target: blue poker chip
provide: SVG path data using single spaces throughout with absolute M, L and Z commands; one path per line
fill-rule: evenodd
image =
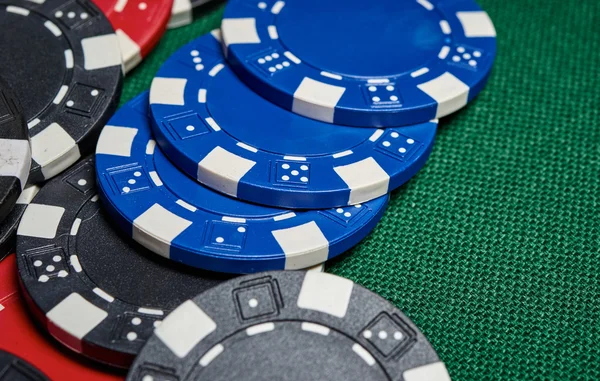
M 215 35 L 207 34 L 186 45 L 167 60 L 154 78 L 150 93 L 150 102 L 154 132 L 158 143 L 168 157 L 182 170 L 199 182 L 213 189 L 237 198 L 266 205 L 288 208 L 327 208 L 362 203 L 384 195 L 408 181 L 425 163 L 433 146 L 438 121 L 432 121 L 406 127 L 382 129 L 338 126 L 302 117 L 277 106 L 255 93 L 239 79 L 227 64 Z
M 235 71 L 254 90 L 272 102 L 301 115 L 326 122 L 364 127 L 410 125 L 445 116 L 463 107 L 482 90 L 491 70 L 496 52 L 496 33 L 491 18 L 472 0 L 381 0 L 375 1 L 353 0 L 229 0 L 222 24 L 223 42 Z
M 152 138 L 148 112 L 148 92 L 135 98 L 117 112 L 102 131 L 96 150 L 96 168 L 100 195 L 106 208 L 119 227 L 141 244 L 160 255 L 185 264 L 213 271 L 233 273 L 249 273 L 279 269 L 299 269 L 319 264 L 340 254 L 354 246 L 372 230 L 383 214 L 388 201 L 388 194 L 363 204 L 335 209 L 300 211 L 294 212 L 251 204 L 225 196 L 199 184 L 179 170 L 165 157 Z

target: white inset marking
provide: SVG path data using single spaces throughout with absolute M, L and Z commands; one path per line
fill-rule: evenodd
M 93 292 L 103 299 L 111 303 L 114 301 L 114 297 L 112 297 L 112 296 L 101 289 L 99 288 L 95 288 L 94 287 Z
M 418 3 L 428 10 L 430 10 L 430 11 L 434 9 L 434 7 L 429 1 L 425 0 L 417 0 Z
M 358 344 L 354 344 L 351 349 L 364 360 L 369 366 L 373 366 L 375 364 L 375 360 L 374 359 L 368 351 Z
M 152 309 L 146 308 L 139 308 L 138 311 L 140 313 L 157 316 L 163 316 L 164 314 L 165 313 L 161 310 Z
M 451 29 L 449 23 L 445 20 L 441 20 L 440 23 L 439 23 L 443 33 L 447 35 L 448 35 L 451 33 Z
M 72 50 L 68 49 L 64 51 L 65 61 L 65 65 L 67 69 L 69 69 L 73 68 L 74 64 L 74 62 Z
M 73 236 L 77 235 L 78 231 L 79 228 L 82 221 L 80 218 L 76 218 L 72 225 L 70 233 L 71 236 Z
M 443 46 L 438 55 L 438 58 L 443 59 L 445 59 L 448 55 L 450 51 L 450 47 L 448 46 Z
M 120 11 L 121 13 L 127 4 L 128 0 L 118 0 L 114 8 L 115 11 L 120 13 Z
M 64 85 L 59 89 L 59 90 L 56 96 L 53 101 L 53 103 L 57 105 L 61 103 L 67 93 L 68 89 L 69 89 L 68 86 Z
M 330 329 L 324 326 L 312 323 L 303 322 L 301 326 L 304 331 L 316 333 L 324 336 L 328 336 L 330 332 Z
M 269 25 L 267 29 L 268 29 L 268 33 L 270 38 L 273 40 L 279 39 L 278 38 L 278 34 L 276 26 L 272 25 Z
M 252 336 L 263 333 L 272 331 L 276 328 L 275 327 L 274 323 L 265 323 L 253 326 L 246 329 L 246 333 L 248 336 Z
M 70 263 L 71 265 L 77 273 L 81 272 L 82 271 L 82 267 L 79 261 L 77 256 L 73 255 L 71 256 L 70 257 Z
M 424 74 L 428 73 L 429 71 L 430 70 L 426 67 L 424 67 L 420 69 L 411 73 L 411 77 L 415 78 Z
M 291 213 L 288 213 L 273 217 L 273 220 L 276 221 L 280 221 L 285 220 L 287 219 L 296 217 L 295 213 L 293 212 L 289 212 Z
M 159 187 L 163 185 L 163 183 L 156 171 L 150 171 L 149 174 L 152 180 L 157 187 Z
M 212 77 L 213 77 L 219 73 L 224 67 L 225 66 L 221 63 L 216 65 L 209 71 L 209 75 Z
M 33 120 L 28 123 L 28 129 L 30 129 L 34 127 L 41 122 L 41 120 L 37 118 Z
M 383 84 L 391 82 L 388 80 L 390 79 L 369 79 L 367 82 L 370 84 Z
M 285 161 L 286 160 L 295 161 L 305 161 L 308 160 L 304 157 L 292 156 L 284 156 Z M 289 168 L 289 164 L 288 166 L 284 169 L 288 169 Z M 286 165 L 288 164 L 283 164 Z
M 277 1 L 273 6 L 271 9 L 271 13 L 275 14 L 279 14 L 285 5 L 285 2 L 283 1 Z
M 353 151 L 349 150 L 348 150 L 338 153 L 332 155 L 333 158 L 339 158 L 347 156 L 353 154 Z
M 300 64 L 302 61 L 290 52 L 288 51 L 287 51 L 283 53 L 288 59 L 296 64 Z
M 379 129 L 373 133 L 369 139 L 371 142 L 375 142 L 376 141 L 383 135 L 384 131 L 385 130 Z
M 6 11 L 12 13 L 24 16 L 28 16 L 30 12 L 26 9 L 14 6 L 7 6 Z
M 192 212 L 196 212 L 197 210 L 197 208 L 182 200 L 179 199 L 175 202 L 179 205 L 188 210 Z
M 205 89 L 199 89 L 198 94 L 198 102 L 201 103 L 206 103 L 207 95 L 207 90 Z
M 343 76 L 334 74 L 324 71 L 323 70 L 320 74 L 323 76 L 334 79 L 338 80 L 342 80 L 342 77 Z
M 220 126 L 213 120 L 215 119 L 208 117 L 210 118 L 206 118 L 205 120 L 213 130 L 217 132 L 222 130 L 221 129 Z
M 222 221 L 238 223 L 246 223 L 246 219 L 245 218 L 235 217 L 223 216 L 222 219 Z
M 238 142 L 236 145 L 249 151 L 255 153 L 259 152 L 258 151 L 257 149 L 246 144 L 241 142 Z
M 60 37 L 62 34 L 61 30 L 55 24 L 50 21 L 46 21 L 44 24 L 45 27 L 52 33 L 57 37 Z
M 217 357 L 224 351 L 224 349 L 223 345 L 219 344 L 218 344 L 212 348 L 200 359 L 199 363 L 202 367 L 206 367 L 207 366 Z M 141 380 L 144 381 L 146 380 Z

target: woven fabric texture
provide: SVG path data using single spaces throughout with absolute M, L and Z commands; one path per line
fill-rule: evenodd
M 600 1 L 594 0 L 565 1 L 561 0 L 478 0 L 494 21 L 498 36 L 498 58 L 486 89 L 464 110 L 442 119 L 434 150 L 425 168 L 407 184 L 394 193 L 388 210 L 375 231 L 347 255 L 330 263 L 327 270 L 362 284 L 397 305 L 423 330 L 447 365 L 453 380 L 600 380 Z M 204 15 L 188 27 L 168 31 L 155 51 L 126 80 L 122 103 L 148 88 L 161 63 L 184 44 L 220 25 L 222 5 L 205 10 Z

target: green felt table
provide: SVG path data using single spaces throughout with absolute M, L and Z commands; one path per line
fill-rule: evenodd
M 424 332 L 447 365 L 453 380 L 535 380 L 600 379 L 600 0 L 478 0 L 494 21 L 498 36 L 498 57 L 487 87 L 467 108 L 442 120 L 433 153 L 424 169 L 408 183 L 393 193 L 388 211 L 372 234 L 348 254 L 329 264 L 328 271 L 351 279 L 380 294 L 404 311 Z M 154 52 L 126 79 L 122 103 L 148 88 L 161 63 L 184 44 L 220 25 L 222 5 L 208 10 L 190 26 L 168 31 Z

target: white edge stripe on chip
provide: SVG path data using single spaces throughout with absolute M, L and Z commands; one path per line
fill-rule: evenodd
M 276 221 L 280 221 L 285 220 L 287 219 L 296 217 L 295 213 L 294 212 L 290 212 L 285 214 L 273 217 L 273 220 Z
M 115 6 L 114 5 L 114 10 L 119 13 L 122 12 L 127 4 L 128 0 L 118 0 Z
M 199 363 L 202 367 L 206 367 L 207 366 L 217 357 L 224 351 L 224 346 L 221 344 L 217 344 L 212 348 L 200 359 Z
M 146 308 L 139 308 L 138 311 L 139 313 L 148 314 L 146 315 L 163 316 L 164 314 L 165 313 L 161 310 Z
M 93 292 L 103 299 L 111 303 L 115 300 L 112 296 L 101 289 L 96 287 L 96 288 L 93 289 Z
M 272 331 L 276 328 L 275 327 L 274 323 L 270 322 L 269 323 L 257 324 L 259 325 L 252 326 L 246 329 L 246 333 L 248 336 L 252 336 L 263 333 Z
M 375 361 L 371 354 L 360 345 L 359 344 L 355 344 L 352 346 L 352 350 L 360 357 L 370 366 L 373 366 L 375 363 Z

